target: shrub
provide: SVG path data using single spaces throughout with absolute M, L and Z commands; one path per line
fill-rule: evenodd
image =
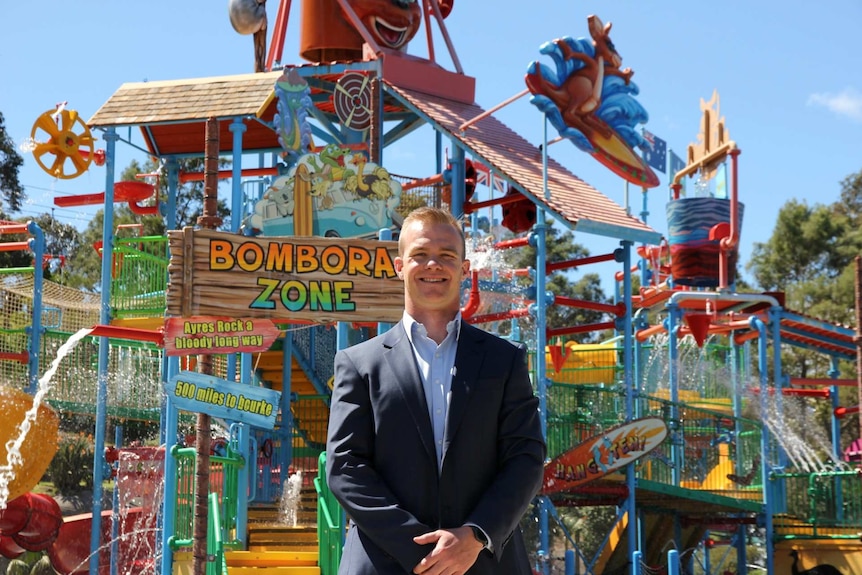
M 73 495 L 93 488 L 93 460 L 94 454 L 91 436 L 80 433 L 74 434 L 61 432 L 58 444 L 58 449 L 48 468 L 48 475 L 57 492 L 64 495 Z

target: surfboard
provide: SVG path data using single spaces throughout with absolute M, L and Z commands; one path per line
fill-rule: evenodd
M 590 438 L 548 462 L 545 467 L 542 493 L 548 495 L 569 490 L 604 476 L 635 461 L 660 445 L 667 435 L 668 431 L 665 421 L 657 417 L 645 417 L 614 427 Z

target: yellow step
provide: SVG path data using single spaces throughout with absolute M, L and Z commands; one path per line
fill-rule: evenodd
M 318 562 L 319 556 L 317 551 L 275 551 L 271 552 L 249 551 L 226 551 L 225 556 L 228 567 L 275 567 L 298 566 L 317 566 Z
M 278 575 L 320 575 L 320 567 L 316 566 L 281 566 L 275 567 L 229 566 L 228 573 L 231 575 L 261 575 L 264 573 L 267 575 L 273 574 Z
M 225 551 L 225 559 L 231 575 L 258 575 L 274 573 L 284 575 L 320 575 L 320 570 L 318 564 L 319 552 L 316 547 L 312 550 L 288 551 L 280 550 Z M 174 554 L 172 575 L 193 575 L 193 558 L 190 551 L 181 551 Z

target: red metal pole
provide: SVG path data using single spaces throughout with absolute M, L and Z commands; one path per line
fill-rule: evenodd
M 553 303 L 565 306 L 611 313 L 621 318 L 625 313 L 625 304 L 621 302 L 617 304 L 606 304 L 562 296 L 555 295 Z
M 581 258 L 559 262 L 549 263 L 546 266 L 546 270 L 549 274 L 554 271 L 576 267 L 580 265 L 586 265 L 594 263 L 598 263 L 607 261 L 611 261 L 615 259 L 615 255 L 611 253 L 602 255 Z
M 577 326 L 572 326 L 561 328 L 550 328 L 545 331 L 549 339 L 556 336 L 590 332 L 616 328 L 616 323 L 612 321 L 610 322 L 602 322 Z
M 853 379 L 843 379 L 821 378 L 807 378 L 791 377 L 789 380 L 791 386 L 855 386 L 857 382 Z
M 511 195 L 506 195 L 496 198 L 478 202 L 472 202 L 464 204 L 464 209 L 465 213 L 470 213 L 486 207 L 490 207 L 499 205 L 503 205 L 520 201 L 526 198 L 521 194 L 509 194 Z
M 469 323 L 476 324 L 487 323 L 528 316 L 530 313 L 528 309 L 524 308 L 519 309 L 477 316 L 470 318 Z
M 266 64 L 266 70 L 271 72 L 274 61 L 281 61 L 288 22 L 291 4 L 291 0 L 281 0 L 278 10 L 271 43 Z
M 494 249 L 509 249 L 514 248 L 525 247 L 529 245 L 529 235 L 524 237 L 511 239 L 512 240 L 505 240 L 494 244 Z

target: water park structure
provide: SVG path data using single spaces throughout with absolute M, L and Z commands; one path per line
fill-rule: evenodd
M 736 292 L 734 274 L 744 211 L 737 174 L 741 151 L 718 112 L 718 96 L 701 102 L 702 124 L 682 169 L 673 175 L 665 236 L 582 180 L 548 155 L 552 139 L 531 144 L 493 116 L 496 110 L 529 95 L 532 114 L 628 183 L 647 190 L 660 182 L 638 150 L 650 146 L 638 128 L 647 118 L 631 76 L 610 38 L 611 24 L 589 16 L 589 37 L 555 39 L 541 47 L 520 95 L 487 110 L 475 104 L 476 79 L 462 71 L 444 20 L 456 7 L 451 0 L 389 3 L 359 0 L 302 0 L 301 65 L 280 65 L 291 1 L 282 0 L 269 49 L 258 2 L 231 0 L 228 12 L 235 29 L 256 39 L 255 74 L 122 84 L 85 123 L 74 109 L 59 108 L 36 119 L 34 157 L 53 178 L 76 177 L 93 163 L 105 163 L 105 191 L 58 199 L 58 205 L 103 204 L 102 290 L 94 296 L 47 282 L 41 274 L 45 237 L 34 223 L 0 225 L 0 233 L 27 237 L 2 248 L 32 251 L 36 266 L 4 271 L 0 373 L 19 388 L 3 388 L 1 401 L 10 417 L 0 428 L 10 464 L 1 468 L 0 552 L 7 557 L 42 550 L 60 573 L 193 572 L 201 566 L 201 544 L 208 573 L 336 573 L 345 522 L 322 473 L 334 351 L 387 329 L 401 317 L 401 288 L 391 264 L 401 220 L 421 205 L 445 206 L 464 218 L 475 269 L 464 291 L 463 319 L 527 343 L 550 456 L 533 511 L 535 573 L 723 573 L 730 557 L 738 574 L 747 573 L 754 537 L 764 552 L 761 568 L 776 575 L 825 564 L 845 575 L 862 571 L 862 479 L 859 441 L 842 446 L 838 423 L 860 407 L 839 405 L 837 388 L 858 382 L 839 378 L 841 365 L 859 361 L 859 311 L 856 330 L 786 309 L 782 294 Z M 63 518 L 52 498 L 31 493 L 49 462 L 57 426 L 55 411 L 94 417 L 94 508 L 91 514 Z M 618 264 L 613 303 L 555 297 L 548 289 L 548 276 L 600 262 Z M 208 200 L 228 181 L 231 217 L 226 225 L 208 211 L 195 228 L 175 229 L 177 189 L 190 180 L 205 180 Z M 567 261 L 548 261 L 547 220 L 562 229 L 619 241 L 613 252 Z M 599 549 L 586 554 L 559 516 L 571 506 L 608 508 L 615 515 Z M 420 127 L 428 130 L 432 172 L 399 176 L 387 170 L 387 153 Z M 813 447 L 794 430 L 790 413 L 801 397 L 831 403 L 829 445 Z M 142 148 L 163 166 L 166 194 L 146 180 L 116 182 L 116 145 Z M 107 450 L 106 420 L 158 421 L 158 447 L 123 446 L 122 427 Z M 815 379 L 785 372 L 780 351 L 787 344 L 828 357 L 832 370 Z M 141 216 L 164 216 L 168 237 L 143 237 L 133 228 L 115 229 L 111 210 L 120 202 Z M 604 319 L 589 325 L 549 326 L 546 318 L 554 305 L 599 311 Z M 536 263 L 527 269 L 505 268 L 500 253 L 533 249 Z M 455 70 L 447 70 L 434 59 L 432 26 L 444 40 Z M 710 181 L 726 176 L 725 192 L 685 190 L 686 180 Z M 414 57 L 406 49 L 424 24 L 429 58 Z M 185 437 L 201 414 L 214 424 L 212 437 Z M 103 479 L 116 477 L 113 509 L 101 509 Z M 204 172 L 182 172 L 179 159 L 205 158 Z M 207 521 L 208 541 L 195 540 L 193 526 L 203 516 Z M 289 492 L 291 521 L 278 512 Z M 231 170 L 212 168 L 219 157 L 231 159 Z M 95 150 L 93 132 L 99 132 L 106 150 Z M 206 494 L 195 477 L 206 476 Z

